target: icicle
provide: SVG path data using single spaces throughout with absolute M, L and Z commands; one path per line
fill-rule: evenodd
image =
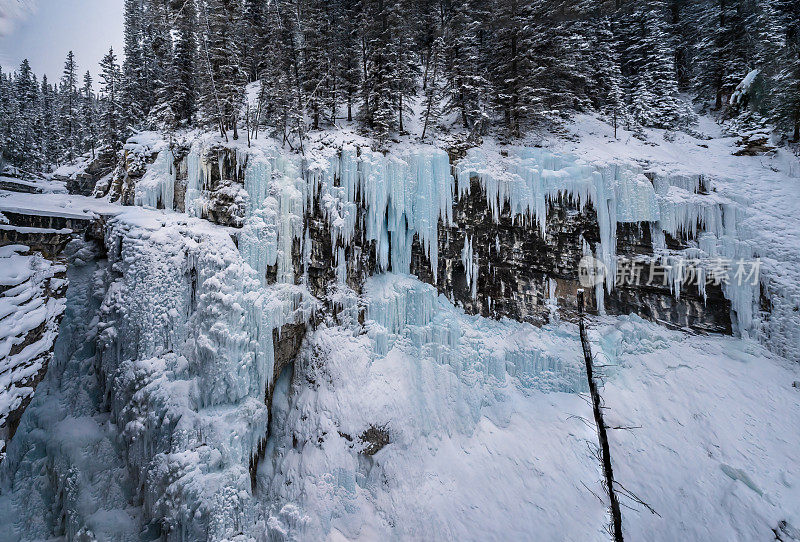
M 156 208 L 161 204 L 164 209 L 172 210 L 174 203 L 174 189 L 176 178 L 176 171 L 174 165 L 174 155 L 170 149 L 164 149 L 158 153 L 155 161 L 147 170 L 144 176 L 136 183 L 134 201 L 135 205 Z

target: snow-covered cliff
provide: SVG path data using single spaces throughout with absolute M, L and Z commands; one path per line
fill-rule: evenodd
M 789 437 L 800 422 L 798 367 L 761 345 L 788 356 L 797 342 L 791 258 L 759 244 L 765 235 L 725 179 L 642 162 L 583 156 L 578 152 L 486 145 L 458 154 L 425 145 L 405 145 L 388 154 L 376 153 L 357 138 L 316 142 L 303 158 L 265 140 L 249 148 L 204 135 L 171 146 L 151 133 L 129 142 L 124 165 L 98 187 L 93 206 L 120 199 L 135 204 L 104 215 L 102 240 L 72 239 L 64 254 L 70 287 L 53 361 L 0 465 L 0 539 L 197 540 L 430 539 L 524 538 L 534 529 L 544 539 L 606 540 L 607 513 L 590 406 L 581 399 L 587 385 L 573 311 L 582 258 L 592 256 L 610 271 L 595 287 L 591 338 L 606 402 L 611 448 L 623 498 L 626 535 L 660 538 L 756 538 L 796 530 L 800 458 Z M 721 259 L 751 259 L 765 258 L 760 279 L 740 284 L 682 285 L 676 264 L 688 260 L 706 278 Z M 648 279 L 657 269 L 667 278 L 662 285 L 616 283 L 618 256 L 633 259 Z M 688 334 L 688 329 L 734 332 L 734 336 Z M 628 312 L 684 328 L 679 331 L 658 326 Z M 637 497 L 659 512 L 653 516 Z

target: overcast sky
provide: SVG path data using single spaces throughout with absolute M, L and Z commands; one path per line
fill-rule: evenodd
M 24 58 L 28 58 L 35 73 L 40 77 L 44 72 L 52 83 L 60 78 L 66 53 L 70 50 L 74 51 L 81 75 L 88 69 L 96 77 L 100 60 L 112 45 L 121 62 L 123 38 L 123 0 L 0 0 L 0 62 L 4 70 L 15 69 Z

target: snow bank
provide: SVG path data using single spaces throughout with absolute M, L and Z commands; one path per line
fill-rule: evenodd
M 800 528 L 800 449 L 796 444 L 797 429 L 800 425 L 800 390 L 792 384 L 800 379 L 799 367 L 769 352 L 753 341 L 724 337 L 687 336 L 631 317 L 605 323 L 594 330 L 595 351 L 617 368 L 602 390 L 607 425 L 633 429 L 608 431 L 615 479 L 656 510 L 656 516 L 630 498 L 622 496 L 625 537 L 632 540 L 766 540 L 774 538 L 781 522 L 788 522 L 789 533 Z M 784 531 L 783 539 L 792 540 Z
M 527 539 L 534 533 L 543 539 L 604 540 L 605 508 L 586 487 L 601 495 L 599 467 L 590 450 L 595 431 L 576 416 L 591 417 L 590 408 L 576 393 L 586 388 L 574 326 L 539 329 L 527 324 L 469 316 L 414 277 L 389 274 L 369 278 L 364 291 L 367 315 L 363 333 L 356 326 L 321 327 L 309 339 L 296 364 L 291 389 L 288 374 L 278 383 L 274 403 L 272 434 L 264 460 L 259 467 L 259 499 L 267 509 L 263 526 L 269 539 L 323 539 L 340 536 L 350 539 Z M 385 441 L 375 441 L 375 434 L 385 434 Z

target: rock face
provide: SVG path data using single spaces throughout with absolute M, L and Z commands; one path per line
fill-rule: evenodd
M 503 210 L 497 223 L 493 220 L 485 195 L 474 176 L 469 194 L 458 200 L 454 207 L 454 226 L 439 225 L 439 259 L 437 288 L 469 312 L 495 318 L 505 317 L 541 325 L 549 320 L 555 303 L 564 317 L 571 318 L 577 309 L 576 296 L 579 287 L 579 263 L 584 255 L 581 240 L 594 243 L 599 240 L 597 217 L 590 204 L 581 209 L 575 202 L 562 198 L 550 204 L 547 213 L 546 237 L 542 236 L 536 227 L 513 220 L 507 207 Z M 605 296 L 605 309 L 612 314 L 635 313 L 644 318 L 674 326 L 721 333 L 731 333 L 730 306 L 718 285 L 708 284 L 705 301 L 696 287 L 684 285 L 679 298 L 674 295 L 669 285 L 650 277 L 649 258 L 652 254 L 649 226 L 636 224 L 620 224 L 617 234 L 617 253 L 622 257 L 642 260 L 635 263 L 640 279 L 638 284 L 621 284 Z M 434 285 L 429 263 L 417 241 L 413 250 L 412 273 Z M 473 261 L 478 264 L 477 282 L 474 292 L 467 280 L 467 273 L 462 260 L 462 251 L 468 238 L 472 243 Z M 597 310 L 594 296 L 587 296 L 589 310 Z M 654 275 L 664 274 L 663 268 L 655 266 Z
M 52 359 L 60 322 L 65 311 L 67 283 L 67 263 L 62 253 L 70 241 L 77 237 L 98 238 L 98 231 L 102 229 L 102 220 L 48 214 L 36 214 L 35 210 L 19 210 L 14 211 L 4 210 L 2 216 L 5 223 L 0 224 L 0 325 L 0 412 L 0 461 L 3 456 L 6 444 L 13 437 L 22 416 L 44 376 Z
M 563 197 L 548 203 L 545 236 L 534 225 L 513 217 L 506 205 L 495 222 L 480 183 L 472 176 L 470 190 L 454 200 L 452 225 L 447 226 L 440 219 L 438 230 L 438 270 L 436 280 L 417 236 L 413 240 L 410 271 L 471 313 L 494 318 L 506 317 L 540 325 L 550 320 L 556 306 L 563 318 L 573 318 L 576 312 L 576 294 L 579 287 L 579 263 L 584 254 L 584 241 L 593 244 L 601 240 L 597 216 L 591 204 L 581 206 L 578 202 Z M 644 318 L 677 327 L 684 327 L 706 332 L 731 333 L 730 301 L 726 300 L 719 285 L 709 284 L 704 294 L 695 286 L 683 284 L 678 297 L 663 279 L 666 270 L 655 261 L 648 223 L 620 223 L 617 233 L 617 254 L 636 261 L 635 266 L 641 278 L 638 284 L 621 284 L 610 293 L 605 292 L 604 309 L 611 314 L 635 313 Z M 207 176 L 201 216 L 217 224 L 240 228 L 244 222 L 247 198 L 244 175 L 246 159 L 231 148 L 211 147 L 203 152 Z M 330 299 L 336 280 L 336 257 L 332 244 L 331 228 L 325 217 L 324 203 L 316 192 L 304 218 L 310 241 L 310 252 L 306 268 L 309 286 L 313 294 L 324 301 Z M 366 239 L 364 227 L 367 210 L 359 205 L 353 240 L 344 249 L 347 286 L 359 293 L 364 280 L 376 271 L 376 243 Z M 178 147 L 174 152 L 176 175 L 174 209 L 185 210 L 187 149 Z M 292 251 L 296 277 L 301 277 L 304 267 L 301 241 L 295 240 Z M 470 244 L 476 269 L 468 274 L 462 261 L 465 245 Z M 677 249 L 687 248 L 685 241 L 667 237 L 667 245 Z M 594 295 L 588 295 L 588 310 L 597 311 Z M 277 269 L 267 268 L 267 280 L 274 283 Z M 469 274 L 477 277 L 476 284 L 470 284 Z
M 574 318 L 579 280 L 579 263 L 585 254 L 585 243 L 594 246 L 601 240 L 597 215 L 591 204 L 581 203 L 564 196 L 547 203 L 545 236 L 535 225 L 512 214 L 507 205 L 494 217 L 481 183 L 472 175 L 469 190 L 458 190 L 453 203 L 453 219 L 449 226 L 439 220 L 437 274 L 433 270 L 417 235 L 413 239 L 410 272 L 429 283 L 469 312 L 495 318 L 505 317 L 541 325 L 554 316 L 556 306 L 563 318 Z M 703 293 L 694 285 L 682 285 L 678 296 L 665 279 L 666 269 L 654 258 L 649 223 L 618 223 L 616 254 L 629 259 L 640 279 L 637 284 L 622 283 L 604 295 L 604 310 L 612 314 L 634 313 L 651 320 L 705 332 L 731 333 L 731 303 L 725 299 L 720 285 L 709 284 Z M 174 162 L 174 186 L 170 186 L 173 210 L 188 212 L 224 226 L 240 229 L 246 219 L 248 195 L 245 185 L 247 153 L 218 144 L 203 149 L 198 156 L 196 149 L 174 144 L 168 149 Z M 303 219 L 310 243 L 308 259 L 304 261 L 302 240 L 295 239 L 291 253 L 297 279 L 305 272 L 311 292 L 320 299 L 329 299 L 336 284 L 336 260 L 341 256 L 334 251 L 332 231 L 320 193 L 314 192 Z M 155 146 L 127 148 L 109 186 L 98 185 L 95 192 L 128 205 L 133 204 L 136 185 L 156 158 Z M 353 239 L 343 248 L 347 286 L 359 293 L 363 280 L 377 270 L 376 241 L 368 241 L 365 230 L 367 209 L 359 204 Z M 197 175 L 201 170 L 200 205 L 186 203 L 191 175 Z M 667 248 L 686 249 L 686 239 L 673 239 L 666 235 Z M 277 280 L 277 266 L 266 269 L 268 283 Z M 464 252 L 468 246 L 473 269 L 465 269 Z M 597 311 L 595 296 L 587 295 L 588 310 Z M 451 153 L 451 162 L 462 157 Z M 705 194 L 701 178 L 699 194 Z M 159 198 L 157 207 L 165 207 Z
M 58 259 L 51 260 L 23 245 L 9 244 L 0 248 L 0 323 L 0 386 L 0 461 L 4 457 L 6 444 L 14 435 L 23 412 L 30 402 L 38 385 L 42 380 L 53 357 L 53 346 L 58 333 L 58 327 L 65 310 L 66 278 L 66 266 Z
M 53 176 L 55 180 L 65 182 L 69 193 L 87 196 L 92 195 L 98 181 L 112 173 L 116 164 L 116 158 L 113 153 L 102 150 L 98 150 L 93 158 L 89 155 L 80 158 L 73 164 L 57 169 Z

